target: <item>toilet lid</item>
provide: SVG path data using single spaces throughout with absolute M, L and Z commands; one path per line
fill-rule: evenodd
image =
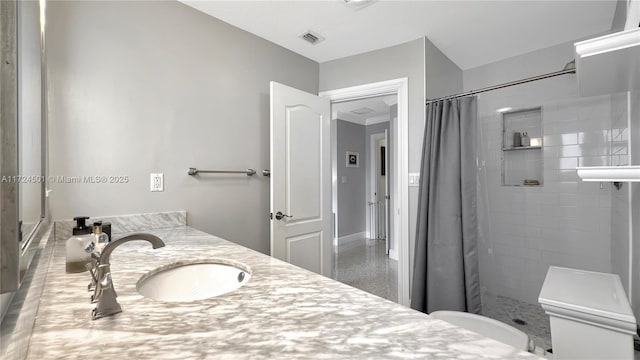
M 551 266 L 548 271 L 540 293 L 539 300 L 540 304 L 552 306 L 559 309 L 569 310 L 574 314 L 582 313 L 627 323 L 625 327 L 635 326 L 636 321 L 627 297 L 618 275 Z

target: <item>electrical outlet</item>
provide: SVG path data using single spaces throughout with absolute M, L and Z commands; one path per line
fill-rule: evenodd
M 151 173 L 150 176 L 150 191 L 153 192 L 163 192 L 164 188 L 163 173 Z

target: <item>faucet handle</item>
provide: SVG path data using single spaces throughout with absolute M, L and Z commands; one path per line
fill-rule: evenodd
M 107 272 L 100 281 L 100 285 L 103 287 L 108 287 L 111 285 L 112 281 L 111 273 L 109 272 Z
M 92 280 L 88 285 L 87 287 L 88 291 L 92 291 L 94 290 L 97 283 L 97 278 L 95 273 L 96 273 L 94 266 L 90 263 L 86 263 L 85 266 L 91 276 Z

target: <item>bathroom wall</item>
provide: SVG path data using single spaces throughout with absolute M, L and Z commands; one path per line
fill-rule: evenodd
M 463 71 L 433 44 L 429 39 L 425 38 L 425 50 L 426 96 L 427 99 L 433 99 L 462 92 L 463 88 Z
M 260 171 L 269 167 L 269 81 L 273 80 L 313 93 L 318 92 L 318 64 L 299 55 L 175 1 L 51 1 L 48 5 L 48 57 L 50 89 L 49 108 L 50 176 L 80 176 L 80 183 L 64 183 L 70 179 L 60 179 L 51 185 L 51 208 L 54 219 L 68 219 L 77 215 L 95 216 L 152 212 L 167 210 L 187 210 L 189 225 L 265 253 L 269 253 L 269 178 L 260 176 L 216 175 L 187 176 L 187 168 L 243 170 L 250 167 Z M 125 183 L 85 183 L 82 176 L 126 176 Z M 150 173 L 164 173 L 164 192 L 149 192 Z
M 611 272 L 620 276 L 623 285 L 628 295 L 629 293 L 629 229 L 630 219 L 629 202 L 630 186 L 624 183 L 621 189 L 612 189 L 611 198 L 611 261 L 612 265 Z M 629 139 L 628 116 L 628 104 L 627 93 L 618 93 L 611 96 L 611 160 L 610 165 L 629 165 L 628 143 Z
M 331 61 L 320 64 L 320 91 L 325 91 L 387 80 L 408 77 L 408 115 L 409 119 L 408 160 L 408 172 L 419 172 L 425 114 L 425 69 L 424 60 L 425 52 L 424 47 L 425 39 L 421 38 L 410 42 L 357 55 Z M 418 187 L 409 187 L 409 244 L 413 247 L 417 209 Z M 413 252 L 410 249 L 409 258 L 410 262 L 409 268 L 412 272 Z M 391 209 L 397 209 L 395 199 L 391 198 Z M 395 125 L 390 123 L 391 131 L 395 131 Z
M 366 166 L 368 161 L 365 145 L 365 126 L 359 124 L 337 119 L 337 178 L 338 184 L 337 188 L 338 194 L 338 238 L 354 235 L 357 238 L 364 238 L 367 201 L 365 196 Z M 346 167 L 346 152 L 355 152 L 359 153 L 359 167 Z
M 409 77 L 409 146 L 408 172 L 413 173 L 419 173 L 420 166 L 425 116 L 425 97 L 438 97 L 460 92 L 462 88 L 462 71 L 442 53 L 426 38 L 421 38 L 410 42 L 366 53 L 326 62 L 320 64 L 320 91 L 324 91 L 404 77 Z M 418 187 L 409 187 L 409 218 L 410 269 L 412 273 L 417 210 Z M 394 128 L 391 123 L 391 132 Z
M 535 304 L 548 267 L 554 265 L 598 271 L 611 272 L 611 184 L 607 184 L 601 189 L 599 183 L 580 182 L 575 170 L 576 166 L 608 165 L 610 161 L 611 96 L 578 98 L 575 75 L 566 75 L 481 94 L 478 98 L 479 134 L 479 186 L 478 199 L 480 234 L 480 273 L 484 294 L 502 295 Z M 501 185 L 502 116 L 497 110 L 503 108 L 523 109 L 542 105 L 543 150 L 543 187 L 510 187 Z M 465 91 L 559 70 L 573 58 L 573 42 L 570 42 L 464 71 L 464 83 Z

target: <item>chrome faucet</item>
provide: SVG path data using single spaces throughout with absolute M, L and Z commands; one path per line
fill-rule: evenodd
M 110 269 L 110 256 L 114 249 L 124 243 L 134 240 L 145 240 L 151 243 L 154 249 L 164 247 L 165 243 L 158 237 L 154 235 L 146 233 L 135 233 L 113 241 L 107 244 L 99 255 L 95 254 L 91 254 L 96 260 L 95 271 L 90 272 L 93 278 L 93 282 L 89 286 L 89 290 L 94 289 L 94 295 L 91 296 L 91 303 L 97 303 L 96 307 L 92 312 L 92 319 L 94 320 L 121 312 L 123 311 L 116 299 L 117 297 L 113 284 Z

